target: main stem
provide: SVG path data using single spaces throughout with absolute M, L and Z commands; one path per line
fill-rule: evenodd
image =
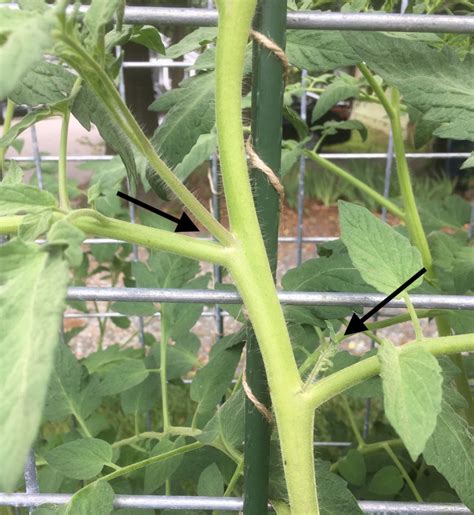
M 244 57 L 253 14 L 256 6 L 256 0 L 219 0 L 218 4 L 219 16 L 216 62 L 216 116 L 222 174 L 231 227 L 236 237 L 236 253 L 229 268 L 244 301 L 258 341 L 265 365 L 278 431 L 291 509 L 294 515 L 311 515 L 319 513 L 313 463 L 313 411 L 306 402 L 302 402 L 301 389 L 302 384 L 293 354 L 286 324 L 278 298 L 259 225 L 252 194 L 245 156 L 241 115 L 241 92 Z

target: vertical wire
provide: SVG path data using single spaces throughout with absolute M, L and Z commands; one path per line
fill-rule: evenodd
M 297 265 L 300 265 L 302 261 L 302 244 L 303 234 L 304 212 L 305 181 L 306 160 L 305 155 L 301 155 L 299 162 L 298 196 L 297 201 Z M 302 70 L 301 75 L 302 92 L 300 104 L 300 116 L 304 123 L 306 121 L 307 101 L 306 84 L 307 70 Z
M 474 237 L 474 202 L 472 202 L 471 205 L 471 214 L 468 232 L 468 238 L 471 239 Z
M 211 193 L 212 197 L 211 201 L 212 213 L 216 220 L 220 221 L 220 200 L 219 196 L 220 190 L 219 172 L 217 155 L 215 153 L 211 159 Z M 224 328 L 222 310 L 220 306 L 216 304 L 214 310 L 215 328 L 216 326 L 216 339 L 217 341 L 224 336 Z M 213 265 L 214 286 L 222 281 L 222 268 L 218 265 Z
M 216 220 L 220 222 L 220 180 L 217 154 L 214 154 L 211 159 L 211 179 L 210 183 L 211 189 L 211 207 L 212 213 Z M 214 310 L 214 317 L 216 333 L 216 342 L 224 336 L 224 320 L 221 307 L 216 304 Z M 217 283 L 222 283 L 222 267 L 218 265 L 213 265 L 214 288 Z M 214 9 L 214 4 L 213 0 L 207 0 L 207 9 Z

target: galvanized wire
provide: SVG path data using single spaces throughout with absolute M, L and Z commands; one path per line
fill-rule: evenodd
M 222 304 L 240 304 L 242 301 L 239 293 L 230 291 L 171 289 L 92 287 L 69 287 L 66 298 L 71 301 L 76 300 L 151 302 Z M 318 292 L 278 291 L 278 298 L 282 304 L 310 306 L 351 306 L 372 307 L 378 304 L 386 297 L 382 294 L 370 293 Z M 410 296 L 413 304 L 416 308 L 474 310 L 474 296 L 460 295 L 429 295 L 415 294 Z M 405 308 L 406 306 L 402 299 L 395 299 L 390 302 L 390 308 Z
M 376 12 L 356 13 L 344 13 L 330 12 L 305 11 L 301 12 L 289 12 L 287 18 L 287 27 L 298 29 L 341 30 L 376 31 L 451 33 L 474 33 L 474 17 L 449 15 L 428 15 L 380 13 Z M 125 22 L 135 24 L 165 25 L 216 26 L 218 17 L 216 10 L 191 8 L 155 7 L 128 6 L 125 11 Z
M 113 506 L 117 509 L 122 508 L 174 510 L 210 510 L 241 511 L 243 507 L 243 499 L 234 497 L 215 497 L 136 495 L 115 495 Z M 423 503 L 380 501 L 359 501 L 359 506 L 366 513 L 394 513 L 431 514 L 436 513 L 462 515 L 472 513 L 466 507 L 460 504 Z M 0 505 L 23 507 L 35 507 L 48 503 L 59 505 L 65 505 L 71 498 L 72 494 L 28 494 L 18 493 L 8 494 L 2 493 L 0 497 Z M 273 511 L 270 504 L 268 510 Z

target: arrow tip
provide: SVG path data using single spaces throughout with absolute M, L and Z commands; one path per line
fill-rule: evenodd
M 199 230 L 197 226 L 196 226 L 185 212 L 183 212 L 178 222 L 174 232 L 198 232 Z
M 354 334 L 368 330 L 366 326 L 358 316 L 358 315 L 354 313 L 348 325 L 344 334 L 347 335 Z

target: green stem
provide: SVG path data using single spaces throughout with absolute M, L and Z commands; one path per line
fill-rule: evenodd
M 373 331 L 399 324 L 404 322 L 411 321 L 410 313 L 405 313 L 387 319 L 369 323 L 366 323 L 366 325 L 369 329 L 369 330 Z M 428 310 L 416 310 L 416 314 L 419 319 L 424 318 L 433 318 L 442 314 L 442 310 Z
M 59 208 L 65 211 L 70 211 L 70 204 L 68 192 L 67 177 L 67 155 L 68 133 L 70 114 L 69 110 L 64 110 L 63 119 L 61 127 L 59 152 L 58 169 L 58 178 Z
M 167 323 L 165 312 L 166 312 L 166 306 L 162 307 L 160 350 L 160 367 L 161 371 L 160 376 L 161 393 L 162 403 L 163 431 L 168 432 L 170 425 L 169 419 L 167 377 L 167 355 L 168 341 L 169 339 Z
M 99 481 L 110 481 L 114 479 L 161 461 L 164 461 L 173 457 L 202 448 L 204 444 L 200 442 L 195 442 L 167 452 L 120 468 L 116 471 L 115 471 L 93 482 L 96 483 Z
M 244 461 L 242 458 L 237 465 L 233 475 L 224 493 L 224 497 L 228 497 L 228 496 L 232 495 L 233 492 L 239 479 L 242 474 L 244 465 Z
M 201 434 L 202 431 L 198 429 L 193 429 L 189 427 L 185 427 L 169 426 L 167 432 L 158 432 L 148 431 L 137 434 L 131 437 L 126 438 L 113 443 L 111 447 L 116 448 L 121 447 L 125 445 L 129 445 L 141 440 L 151 439 L 152 440 L 160 440 L 168 436 L 184 436 L 195 437 Z
M 342 397 L 344 409 L 345 409 L 352 431 L 353 432 L 359 447 L 363 447 L 366 445 L 364 440 L 357 426 L 353 413 L 346 396 L 343 395 Z
M 382 87 L 375 79 L 371 72 L 365 64 L 361 63 L 357 66 L 379 99 L 386 112 L 390 122 L 392 130 L 394 149 L 397 165 L 397 171 L 400 188 L 405 210 L 405 221 L 413 244 L 417 246 L 422 256 L 423 262 L 428 271 L 428 275 L 432 275 L 432 259 L 427 240 L 416 205 L 415 197 L 413 192 L 408 165 L 406 157 L 402 130 L 400 120 L 400 102 L 398 90 L 394 88 L 392 91 L 392 103 L 388 100 Z
M 271 394 L 280 442 L 290 504 L 294 515 L 319 514 L 313 463 L 313 427 L 314 411 L 298 394 L 302 384 L 294 357 L 286 324 L 277 294 L 260 229 L 253 200 L 245 156 L 241 115 L 241 90 L 245 50 L 256 0 L 234 1 L 218 0 L 219 18 L 216 60 L 216 119 L 220 153 L 221 169 L 229 214 L 230 225 L 237 238 L 237 252 L 228 266 L 244 301 L 257 338 L 264 362 Z
M 362 181 L 358 179 L 332 162 L 322 157 L 316 153 L 310 150 L 305 150 L 304 153 L 307 157 L 321 166 L 325 169 L 334 174 L 356 187 L 379 204 L 387 209 L 388 211 L 402 220 L 405 220 L 405 214 L 399 207 Z
M 3 128 L 3 134 L 5 135 L 8 131 L 10 129 L 14 114 L 15 104 L 12 100 L 8 99 L 5 114 Z M 5 155 L 8 147 L 0 147 L 0 181 L 3 177 L 4 170 L 5 161 Z
M 201 260 L 226 266 L 234 254 L 234 249 L 228 248 L 216 243 L 202 240 L 184 235 L 110 218 L 90 209 L 75 210 L 67 216 L 67 220 L 87 234 L 117 239 L 143 246 L 151 249 L 162 250 L 194 259 Z M 16 234 L 23 220 L 24 216 L 11 216 L 7 217 L 0 217 L 0 234 Z M 59 220 L 65 217 L 65 213 L 54 213 L 54 219 Z
M 380 370 L 380 363 L 377 356 L 373 356 L 330 375 L 322 379 L 315 385 L 304 393 L 303 396 L 315 409 L 337 395 L 354 386 L 379 374 Z M 422 345 L 435 356 L 448 355 L 464 352 L 470 352 L 474 351 L 474 334 L 468 334 L 424 339 Z M 421 345 L 417 341 L 406 344 L 398 349 L 401 354 L 408 350 L 412 345 Z
M 423 502 L 423 499 L 417 489 L 411 478 L 403 465 L 398 458 L 389 445 L 385 443 L 384 449 L 400 472 L 400 473 L 406 482 L 409 488 L 413 494 L 417 502 Z
M 407 306 L 408 311 L 414 328 L 416 339 L 419 341 L 424 339 L 421 327 L 420 322 L 415 309 L 408 294 L 405 291 L 402 296 Z
M 160 177 L 203 226 L 224 245 L 232 245 L 233 238 L 229 231 L 223 227 L 177 177 L 159 156 L 124 102 L 112 81 L 102 68 L 81 46 L 77 41 L 65 34 L 61 33 L 57 37 L 71 50 L 63 54 L 63 58 L 72 65 L 103 101 L 108 108 L 109 113 L 127 134 L 138 149 L 148 161 Z

